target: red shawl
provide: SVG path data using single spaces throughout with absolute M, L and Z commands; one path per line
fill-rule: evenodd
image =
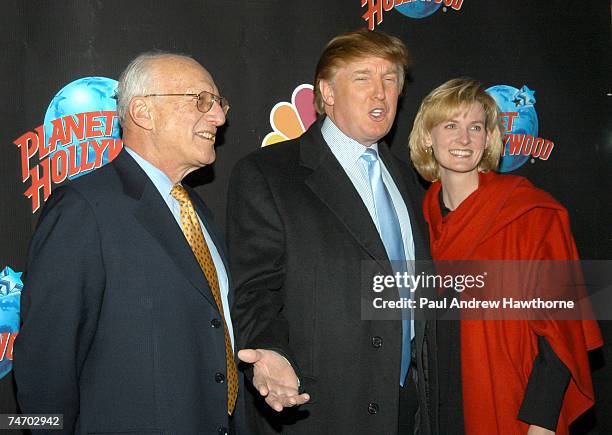
M 516 420 L 537 351 L 537 335 L 544 336 L 560 359 L 570 371 L 571 379 L 564 399 L 556 434 L 568 434 L 568 425 L 595 403 L 587 352 L 603 344 L 596 321 L 552 320 L 463 320 L 461 324 L 461 356 L 465 430 L 468 435 L 479 434 L 526 434 L 529 424 Z M 480 175 L 479 188 L 463 201 L 460 206 L 446 217 L 442 217 L 439 204 L 440 182 L 433 183 L 424 199 L 424 213 L 430 229 L 431 249 L 434 260 L 569 260 L 579 258 L 570 230 L 568 213 L 552 196 L 536 188 L 524 178 L 490 172 Z

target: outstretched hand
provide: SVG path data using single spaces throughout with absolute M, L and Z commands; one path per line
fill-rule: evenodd
M 238 358 L 243 362 L 252 364 L 254 369 L 253 384 L 261 396 L 265 397 L 266 403 L 273 409 L 278 412 L 282 411 L 286 407 L 290 407 L 306 403 L 311 398 L 307 393 L 299 394 L 299 390 L 298 379 L 292 366 L 285 358 L 275 351 L 263 349 L 243 349 L 238 352 Z

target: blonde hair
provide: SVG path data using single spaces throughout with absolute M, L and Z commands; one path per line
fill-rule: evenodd
M 500 111 L 494 99 L 486 93 L 481 83 L 470 78 L 456 78 L 448 81 L 430 92 L 424 99 L 416 116 L 413 127 L 409 137 L 409 146 L 412 163 L 421 176 L 426 180 L 431 182 L 439 179 L 439 165 L 434 156 L 432 150 L 426 146 L 426 140 L 430 137 L 431 131 L 438 124 L 453 117 L 459 111 L 470 106 L 475 102 L 481 103 L 485 113 L 485 128 L 489 136 L 488 145 L 478 166 L 478 171 L 485 172 L 497 168 L 503 150 L 501 117 Z
M 316 68 L 314 81 L 315 97 L 315 107 L 318 114 L 325 114 L 324 105 L 319 86 L 320 80 L 331 80 L 336 70 L 341 64 L 364 57 L 371 56 L 385 59 L 395 64 L 397 68 L 399 81 L 399 91 L 403 88 L 405 69 L 410 63 L 410 57 L 407 47 L 399 38 L 389 35 L 381 31 L 370 31 L 364 27 L 335 37 L 327 44 L 322 53 Z

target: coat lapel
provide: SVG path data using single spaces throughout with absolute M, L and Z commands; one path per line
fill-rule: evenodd
M 196 259 L 180 228 L 166 204 L 153 184 L 144 172 L 126 151 L 119 154 L 113 163 L 123 182 L 125 193 L 137 201 L 134 213 L 136 220 L 159 242 L 170 258 L 192 284 L 215 308 L 217 307 L 203 272 Z
M 315 123 L 302 138 L 300 145 L 300 154 L 301 164 L 313 170 L 312 174 L 305 179 L 305 183 L 334 214 L 347 229 L 352 236 L 362 247 L 370 257 L 391 273 L 391 269 L 384 246 L 368 211 L 355 188 L 339 163 L 326 144 L 320 132 L 320 123 Z

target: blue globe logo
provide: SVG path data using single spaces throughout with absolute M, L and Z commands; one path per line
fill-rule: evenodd
M 9 340 L 8 334 L 19 332 L 20 320 L 20 298 L 23 285 L 21 278 L 22 272 L 16 272 L 7 266 L 0 273 L 0 334 L 6 334 L 3 339 Z M 6 355 L 10 352 L 9 347 L 10 342 L 0 348 L 0 379 L 10 372 L 12 368 L 12 360 Z
M 534 92 L 525 85 L 520 90 L 511 86 L 505 85 L 498 85 L 490 87 L 486 90 L 496 101 L 502 113 L 515 112 L 519 114 L 512 119 L 512 130 L 504 132 L 507 134 L 523 134 L 537 137 L 538 133 L 538 120 L 536 111 L 534 106 L 535 102 Z M 510 172 L 515 170 L 522 166 L 530 159 L 530 155 L 509 155 L 509 142 L 505 147 L 505 154 L 501 159 L 499 169 L 500 172 Z
M 114 96 L 118 81 L 103 77 L 86 77 L 75 80 L 62 88 L 51 101 L 44 117 L 44 126 L 46 138 L 50 138 L 53 131 L 51 121 L 69 115 L 73 115 L 84 112 L 111 111 L 116 111 L 116 100 Z M 95 138 L 99 140 L 120 138 L 120 129 L 118 119 L 114 117 L 111 135 Z M 71 142 L 64 146 L 58 144 L 57 149 L 65 149 L 71 146 L 76 146 L 78 141 L 73 133 Z M 88 161 L 95 161 L 95 153 L 91 143 L 88 147 Z M 79 166 L 81 161 L 81 148 L 77 146 L 76 151 L 77 161 L 75 166 Z M 108 163 L 108 150 L 104 150 L 102 165 Z M 76 178 L 90 171 L 86 171 L 67 177 L 71 179 Z M 102 122 L 101 131 L 106 129 L 106 121 L 101 117 Z
M 419 19 L 427 17 L 434 13 L 442 6 L 442 2 L 435 3 L 432 1 L 416 1 L 395 6 L 395 9 L 402 14 L 411 18 Z

